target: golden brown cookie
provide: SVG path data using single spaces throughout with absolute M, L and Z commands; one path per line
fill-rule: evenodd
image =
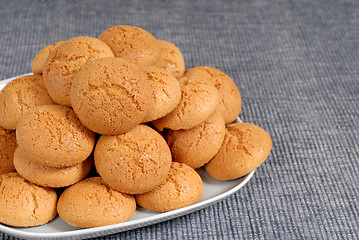
M 150 99 L 152 92 L 151 86 L 144 72 L 134 64 L 122 58 L 102 58 L 88 64 L 75 76 L 71 90 L 71 98 L 72 106 L 74 110 L 83 124 L 93 131 L 101 134 L 112 135 L 125 133 L 141 123 L 146 115 L 150 106 Z
M 153 88 L 152 96 L 150 99 L 151 104 L 147 114 L 143 121 L 143 122 L 147 122 L 155 120 L 164 116 L 173 110 L 178 104 L 181 98 L 181 90 L 180 85 L 177 79 L 170 73 L 163 69 L 153 66 L 148 66 L 143 68 L 148 77 L 152 90 Z
M 260 166 L 267 158 L 270 153 L 272 145 L 271 137 L 269 135 L 265 130 L 256 125 L 248 123 L 234 123 L 227 126 L 227 130 L 224 141 L 220 149 L 216 155 L 205 167 L 206 170 L 210 176 L 218 180 L 233 180 L 244 176 Z
M 98 38 L 109 46 L 110 46 L 116 57 L 124 58 L 138 65 L 144 66 L 145 65 L 152 65 L 157 62 L 160 56 L 161 52 L 161 48 L 156 39 L 152 34 L 145 30 L 141 28 L 133 26 L 123 25 L 119 25 L 108 29 L 103 32 Z
M 223 117 L 221 111 L 216 111 L 209 119 L 197 126 L 188 130 L 169 130 L 166 135 L 166 140 L 170 148 L 174 161 L 187 164 L 189 166 L 195 169 L 201 167 L 213 158 L 220 148 L 223 142 L 226 129 Z
M 18 121 L 22 116 L 25 113 L 30 109 L 36 106 L 52 104 L 54 103 L 50 96 L 48 94 L 44 84 L 43 79 L 41 75 L 30 75 L 26 76 L 20 77 L 8 83 L 0 93 L 0 126 L 9 129 L 15 130 Z
M 193 169 L 185 164 L 181 163 L 173 162 L 169 173 L 166 181 L 153 190 L 149 192 L 135 196 L 137 204 L 147 209 L 160 212 L 165 212 L 170 211 L 194 204 L 198 202 L 201 198 L 203 193 L 203 185 L 202 180 L 198 173 Z
M 57 210 L 62 220 L 71 225 L 82 228 L 88 228 L 97 227 L 124 222 L 130 219 L 136 211 L 136 203 L 134 197 L 131 195 L 124 194 L 112 189 L 99 177 L 94 177 L 92 178 L 88 178 L 77 183 L 67 188 L 61 195 L 58 202 Z
M 53 189 L 41 187 L 29 182 L 23 178 L 16 172 L 11 172 L 6 174 L 0 175 L 0 187 L 1 191 L 0 198 L 0 223 L 16 227 L 26 227 L 42 225 L 47 223 L 55 218 L 56 214 L 57 194 Z
M 10 130 L 0 127 L 0 175 L 6 173 L 10 172 L 15 171 L 14 165 L 13 162 L 14 151 L 16 150 L 17 146 L 15 131 Z
M 16 134 L 19 147 L 23 153 L 33 160 L 50 167 L 65 167 L 75 165 L 85 160 L 91 153 L 93 149 L 95 141 L 95 134 L 82 125 L 72 109 L 64 106 L 56 105 L 45 105 L 34 108 L 25 114 L 20 120 L 17 127 Z
M 52 168 L 30 159 L 18 148 L 14 154 L 14 165 L 17 172 L 24 178 L 31 182 L 36 184 L 40 186 L 57 188 L 61 187 L 65 187 L 73 184 L 83 179 L 87 176 L 91 169 L 93 161 L 92 157 L 88 158 L 84 161 L 72 166 L 61 168 Z
M 108 136 L 102 135 L 96 145 L 94 155 L 96 169 L 102 178 L 113 188 L 121 192 L 131 194 L 138 194 L 150 191 L 159 185 L 166 179 L 171 163 L 171 154 L 167 144 L 160 134 L 146 125 L 140 125 L 125 134 L 113 136 Z
M 54 45 L 50 45 L 46 46 L 39 51 L 34 58 L 32 62 L 32 72 L 35 74 L 42 74 L 45 63 L 48 57 L 54 49 L 62 43 L 64 42 L 62 41 L 58 42 L 57 41 Z
M 222 110 L 225 120 L 226 124 L 233 122 L 238 116 L 241 110 L 241 97 L 238 89 L 236 85 L 230 77 L 220 70 L 216 68 L 204 66 L 200 66 L 190 69 L 185 72 L 184 76 L 191 78 L 198 79 L 205 79 L 211 81 L 217 88 L 220 95 L 220 109 Z
M 218 108 L 219 100 L 219 94 L 215 86 L 210 82 L 206 80 L 200 80 L 184 77 L 179 80 L 181 87 L 181 99 L 179 103 L 175 109 L 171 112 L 165 116 L 159 119 L 152 122 L 155 127 L 161 132 L 164 128 L 175 130 L 184 129 L 189 129 L 194 127 L 200 124 L 208 119 L 214 112 Z
M 158 40 L 159 44 L 161 48 L 161 54 L 160 58 L 155 64 L 155 66 L 162 68 L 171 73 L 177 78 L 181 77 L 183 74 L 185 69 L 185 65 L 183 56 L 181 52 L 178 47 L 174 44 L 170 42 L 161 40 Z
M 113 57 L 114 55 L 110 48 L 103 42 L 96 38 L 85 36 L 80 36 L 67 40 L 56 48 L 48 57 L 44 66 L 43 74 L 44 82 L 49 94 L 55 102 L 62 105 L 71 106 L 69 94 L 74 74 L 78 72 L 84 65 L 94 60 L 106 57 Z

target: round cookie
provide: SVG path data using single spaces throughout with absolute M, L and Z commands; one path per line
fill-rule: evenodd
M 165 137 L 171 151 L 174 161 L 183 163 L 195 169 L 201 167 L 214 157 L 222 145 L 226 129 L 224 120 L 221 111 L 216 111 L 209 119 L 197 126 L 188 130 L 169 130 Z
M 103 32 L 98 38 L 102 41 L 106 43 L 112 50 L 116 57 L 124 58 L 138 65 L 144 66 L 145 65 L 152 65 L 157 62 L 161 54 L 161 49 L 156 38 L 152 34 L 145 30 L 141 28 L 133 26 L 123 25 L 119 25 L 108 29 Z
M 62 187 L 66 187 L 80 181 L 86 177 L 90 171 L 93 163 L 93 159 L 91 156 L 84 161 L 72 166 L 63 168 L 52 168 L 41 164 L 28 158 L 20 149 L 17 149 L 14 154 L 14 165 L 16 170 L 21 176 L 27 180 L 40 186 L 57 188 Z
M 174 44 L 170 42 L 161 40 L 157 40 L 161 48 L 161 54 L 160 58 L 155 64 L 155 66 L 162 68 L 171 73 L 177 78 L 181 77 L 183 74 L 185 69 L 185 65 L 183 56 L 181 52 L 178 47 Z
M 15 131 L 10 130 L 0 127 L 0 175 L 6 173 L 15 171 L 15 170 L 13 162 L 14 151 L 16 150 L 17 146 Z
M 146 116 L 142 122 L 147 122 L 155 120 L 164 116 L 173 110 L 178 104 L 181 98 L 181 90 L 180 85 L 177 79 L 170 73 L 163 69 L 156 67 L 152 66 L 148 66 L 143 68 L 148 77 L 150 83 L 153 90 L 152 95 L 150 107 Z
M 64 42 L 62 41 L 58 42 L 57 41 L 54 45 L 50 45 L 46 46 L 39 51 L 34 58 L 32 62 L 32 72 L 35 74 L 42 74 L 45 63 L 48 57 L 54 49 L 62 43 Z
M 43 79 L 41 75 L 30 75 L 26 76 L 20 77 L 8 83 L 0 93 L 0 126 L 9 129 L 15 130 L 19 119 L 30 109 L 36 106 L 46 105 L 54 103 L 47 91 L 43 82 Z
M 203 183 L 201 178 L 197 172 L 193 169 L 185 164 L 181 163 L 173 162 L 169 173 L 166 181 L 153 190 L 149 192 L 135 196 L 137 204 L 147 209 L 160 212 L 165 212 L 170 211 L 194 204 L 198 202 L 201 198 L 203 193 Z
M 241 110 L 241 97 L 238 89 L 236 85 L 230 77 L 220 70 L 212 67 L 203 66 L 199 66 L 194 68 L 189 69 L 185 72 L 184 76 L 191 78 L 201 79 L 205 79 L 211 81 L 217 88 L 220 95 L 220 109 L 222 110 L 226 124 L 232 123 L 238 116 Z
M 57 213 L 56 211 L 57 197 L 55 190 L 38 186 L 24 179 L 17 172 L 11 172 L 6 174 L 0 175 L 0 187 L 1 191 L 0 198 L 0 223 L 16 227 L 26 227 L 43 225 L 54 219 Z
M 265 161 L 270 153 L 272 145 L 271 137 L 269 135 L 265 130 L 256 125 L 248 123 L 234 123 L 227 126 L 227 130 L 224 141 L 220 149 L 216 155 L 205 167 L 206 170 L 210 176 L 218 180 L 233 180 L 245 176 L 258 167 Z
M 171 162 L 171 153 L 166 142 L 160 134 L 146 125 L 140 125 L 125 134 L 113 136 L 108 136 L 102 135 L 96 145 L 94 155 L 95 165 L 98 172 L 103 179 L 113 188 L 121 192 L 131 194 L 138 194 L 150 191 L 159 185 L 165 180 L 170 168 Z
M 164 128 L 175 130 L 184 129 L 189 129 L 194 127 L 200 124 L 205 121 L 214 113 L 218 106 L 219 102 L 219 96 L 218 92 L 216 88 L 211 82 L 204 80 L 200 80 L 184 77 L 178 80 L 181 86 L 181 99 L 179 103 L 175 109 L 171 112 L 165 116 L 159 119 L 152 122 L 155 127 L 161 132 Z
M 97 227 L 124 222 L 130 219 L 136 211 L 136 203 L 134 197 L 131 195 L 124 194 L 108 187 L 108 185 L 99 177 L 94 177 L 92 178 L 88 178 L 77 183 L 67 188 L 61 195 L 58 202 L 57 209 L 59 216 L 67 223 L 76 227 L 87 228 Z
M 97 59 L 108 57 L 114 57 L 114 55 L 110 48 L 103 42 L 96 38 L 84 36 L 80 36 L 68 40 L 59 45 L 48 57 L 44 66 L 43 75 L 44 82 L 49 94 L 56 103 L 67 106 L 71 106 L 69 94 L 74 74 L 76 73 L 86 64 Z
M 83 124 L 93 131 L 101 134 L 110 135 L 122 134 L 132 129 L 141 123 L 146 115 L 150 106 L 149 102 L 152 92 L 151 86 L 144 72 L 134 64 L 122 58 L 102 58 L 87 64 L 74 78 L 71 90 L 71 102 L 74 110 Z
M 93 149 L 95 141 L 95 134 L 83 126 L 80 122 L 73 110 L 67 107 L 58 105 L 45 105 L 34 108 L 25 114 L 20 120 L 17 127 L 16 134 L 19 147 L 23 153 L 33 160 L 50 167 L 65 167 L 75 165 L 85 160 L 91 153 Z

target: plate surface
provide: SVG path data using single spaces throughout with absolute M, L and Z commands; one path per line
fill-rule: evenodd
M 165 221 L 194 212 L 214 204 L 224 199 L 233 194 L 245 185 L 253 175 L 254 171 L 242 178 L 230 181 L 218 181 L 212 178 L 205 172 L 203 168 L 197 170 L 203 181 L 204 192 L 201 200 L 197 203 L 187 207 L 164 213 L 159 213 L 138 207 L 133 217 L 128 221 L 123 223 L 87 229 L 76 228 L 65 223 L 62 219 L 57 216 L 54 220 L 47 224 L 38 227 L 22 228 L 11 227 L 0 224 L 0 231 L 13 236 L 26 239 L 81 239 L 106 235 L 121 232 L 146 226 Z M 0 90 L 3 89 L 6 84 L 19 76 L 1 81 L 0 82 Z M 238 117 L 236 122 L 242 122 Z

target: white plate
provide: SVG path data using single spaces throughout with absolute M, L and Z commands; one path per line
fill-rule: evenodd
M 224 199 L 233 194 L 245 185 L 253 175 L 254 171 L 246 176 L 236 180 L 228 181 L 218 181 L 212 178 L 205 172 L 203 168 L 197 170 L 203 181 L 204 192 L 202 198 L 198 203 L 179 209 L 164 213 L 160 213 L 144 209 L 139 207 L 132 218 L 127 222 L 106 226 L 87 229 L 76 228 L 65 223 L 62 219 L 57 216 L 54 220 L 47 224 L 37 227 L 21 228 L 11 227 L 0 224 L 0 231 L 13 236 L 26 239 L 81 239 L 101 236 L 121 232 L 146 226 L 165 221 L 194 212 L 214 204 Z M 14 77 L 0 82 L 0 90 L 10 81 L 16 78 Z M 237 118 L 236 122 L 242 121 L 238 118 Z

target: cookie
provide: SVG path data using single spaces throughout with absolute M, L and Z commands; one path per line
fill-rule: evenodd
M 43 165 L 51 167 L 66 167 L 75 165 L 85 160 L 91 153 L 93 149 L 95 141 L 95 134 L 81 124 L 73 110 L 67 107 L 58 105 L 45 105 L 34 108 L 25 114 L 19 121 L 16 132 L 16 136 L 19 147 L 31 160 L 36 161 Z
M 269 135 L 265 130 L 256 125 L 248 123 L 234 123 L 227 126 L 227 130 L 224 141 L 220 149 L 216 155 L 205 167 L 206 170 L 210 176 L 218 180 L 233 180 L 245 176 L 258 167 L 266 160 L 270 153 L 272 145 L 271 137 Z
M 221 111 L 216 111 L 209 119 L 197 126 L 188 130 L 169 130 L 165 136 L 167 142 L 170 148 L 174 161 L 183 163 L 195 169 L 201 167 L 214 157 L 222 145 L 226 129 L 223 117 Z
M 94 177 L 92 178 L 88 178 L 77 183 L 67 188 L 61 195 L 58 202 L 57 209 L 59 215 L 63 221 L 75 227 L 86 228 L 98 227 L 113 224 L 124 222 L 130 219 L 136 211 L 136 203 L 134 197 L 131 195 L 124 194 L 112 189 L 99 177 Z
M 241 110 L 241 98 L 240 93 L 236 85 L 230 77 L 219 69 L 213 67 L 201 66 L 196 67 L 187 70 L 184 75 L 189 78 L 201 79 L 205 79 L 211 81 L 217 88 L 220 95 L 220 109 L 222 110 L 223 114 L 226 124 L 232 123 L 238 116 Z
M 6 174 L 0 175 L 0 187 L 1 191 L 0 198 L 0 223 L 16 227 L 26 227 L 43 225 L 54 219 L 57 213 L 56 211 L 57 197 L 55 190 L 38 186 L 24 179 L 17 172 L 11 172 Z
M 113 188 L 121 192 L 131 194 L 138 194 L 150 191 L 163 182 L 168 174 L 171 163 L 171 154 L 167 144 L 161 135 L 151 128 L 145 125 L 140 125 L 125 134 L 113 136 L 108 136 L 102 135 L 98 141 L 95 148 L 94 155 L 95 165 L 98 172 L 103 179 Z
M 16 138 L 15 131 L 10 130 L 0 127 L 0 175 L 6 173 L 10 172 L 15 171 L 13 160 L 14 153 L 17 147 L 17 143 Z
M 200 80 L 184 77 L 178 80 L 181 86 L 181 99 L 179 103 L 175 109 L 171 112 L 165 116 L 159 119 L 152 122 L 155 127 L 161 132 L 164 128 L 175 130 L 184 129 L 189 129 L 194 127 L 200 124 L 208 119 L 215 111 L 218 107 L 219 101 L 219 95 L 217 90 L 215 86 L 211 82 L 204 80 Z
M 150 107 L 146 116 L 142 122 L 147 122 L 155 120 L 164 116 L 173 110 L 178 104 L 181 98 L 181 90 L 180 85 L 177 79 L 170 73 L 163 69 L 156 67 L 152 66 L 148 66 L 143 68 L 147 76 L 153 90 L 152 95 L 150 99 Z
M 184 74 L 185 66 L 184 59 L 182 54 L 178 47 L 174 44 L 170 42 L 161 40 L 157 40 L 161 48 L 161 55 L 159 59 L 155 64 L 155 66 L 162 68 L 171 73 L 177 78 L 179 78 Z
M 71 106 L 69 94 L 74 74 L 78 72 L 84 65 L 94 60 L 106 57 L 113 57 L 114 55 L 110 48 L 103 42 L 93 37 L 81 36 L 67 40 L 57 47 L 48 57 L 44 66 L 43 73 L 43 77 L 45 85 L 49 94 L 56 103 L 67 106 Z
M 141 66 L 148 65 L 152 65 L 157 62 L 161 54 L 161 49 L 156 38 L 152 34 L 145 30 L 141 28 L 133 26 L 123 25 L 119 25 L 108 29 L 103 32 L 98 38 L 109 46 L 110 46 L 116 57 L 124 58 L 136 64 Z
M 34 58 L 32 62 L 32 72 L 35 74 L 42 74 L 45 63 L 48 57 L 54 49 L 62 43 L 64 42 L 62 41 L 58 42 L 57 41 L 54 45 L 50 45 L 46 46 L 39 51 Z
M 169 173 L 165 182 L 164 182 L 152 191 L 142 194 L 137 195 L 135 196 L 137 204 L 147 209 L 160 212 L 165 212 L 170 211 L 194 204 L 198 202 L 201 198 L 203 193 L 203 183 L 201 178 L 197 172 L 190 167 L 185 164 L 181 163 L 173 162 Z
M 0 126 L 9 129 L 15 130 L 19 119 L 30 109 L 36 106 L 46 105 L 54 103 L 47 91 L 43 82 L 43 79 L 41 75 L 31 75 L 27 76 L 20 77 L 8 83 L 0 93 Z
M 132 129 L 141 123 L 146 115 L 150 106 L 150 99 L 152 92 L 151 86 L 145 73 L 138 67 L 134 64 L 124 59 L 118 58 L 103 58 L 94 61 L 84 66 L 82 70 L 77 73 L 74 79 L 71 89 L 71 102 L 74 110 L 83 124 L 94 132 L 107 135 L 113 135 L 125 133 Z
M 19 149 L 17 149 L 14 154 L 14 165 L 16 170 L 21 176 L 27 180 L 40 186 L 56 188 L 62 187 L 66 187 L 80 181 L 86 177 L 90 171 L 92 166 L 93 161 L 93 157 L 86 158 L 88 159 L 75 165 L 69 167 L 59 168 L 52 168 L 30 159 Z

